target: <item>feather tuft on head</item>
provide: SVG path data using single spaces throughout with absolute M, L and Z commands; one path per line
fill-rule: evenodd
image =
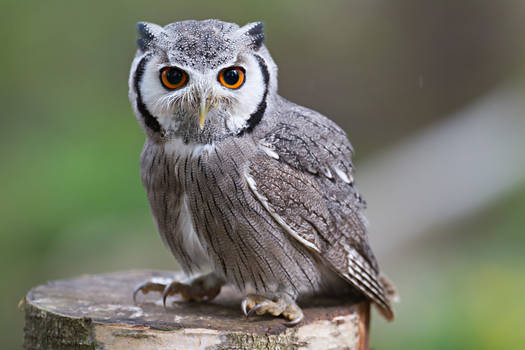
M 137 40 L 137 45 L 142 51 L 146 51 L 151 45 L 154 40 L 159 40 L 164 31 L 162 27 L 156 24 L 145 22 L 138 22 L 136 26 L 139 37 Z
M 241 41 L 245 42 L 248 47 L 256 51 L 261 47 L 265 39 L 265 35 L 263 31 L 264 27 L 264 22 L 254 22 L 245 25 L 237 30 L 236 33 Z

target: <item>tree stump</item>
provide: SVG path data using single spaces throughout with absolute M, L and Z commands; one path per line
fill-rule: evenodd
M 25 349 L 52 349 L 56 350 L 75 349 L 158 349 L 184 350 L 203 349 L 215 350 L 224 349 L 345 349 L 368 350 L 369 304 L 364 302 L 359 304 L 337 300 L 314 300 L 302 305 L 305 317 L 297 327 L 285 327 L 284 319 L 264 316 L 244 317 L 240 308 L 241 296 L 231 288 L 224 287 L 219 296 L 211 302 L 204 303 L 184 302 L 174 297 L 165 310 L 162 305 L 161 296 L 157 292 L 137 296 L 137 306 L 133 303 L 132 292 L 135 285 L 152 277 L 165 278 L 175 278 L 173 273 L 161 271 L 130 271 L 98 275 L 89 275 L 67 280 L 54 281 L 37 287 L 28 292 L 25 299 Z

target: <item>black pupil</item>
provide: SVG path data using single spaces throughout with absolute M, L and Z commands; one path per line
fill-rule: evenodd
M 180 84 L 183 79 L 183 74 L 184 74 L 181 70 L 173 68 L 174 69 L 169 69 L 166 74 L 166 78 L 169 83 L 173 85 L 177 85 Z
M 234 69 L 228 69 L 230 70 L 226 70 L 223 75 L 224 82 L 229 85 L 234 85 L 238 82 L 240 78 L 238 70 Z

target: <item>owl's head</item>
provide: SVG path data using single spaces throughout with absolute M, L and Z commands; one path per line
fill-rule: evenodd
M 241 27 L 235 24 L 214 20 L 176 22 L 162 27 L 155 24 L 142 22 L 137 24 L 139 36 L 137 54 L 132 64 L 129 81 L 130 93 L 130 100 L 141 124 L 149 137 L 160 140 L 181 137 L 185 142 L 206 143 L 217 141 L 229 136 L 249 133 L 261 119 L 268 105 L 269 100 L 277 91 L 277 68 L 264 44 L 263 23 L 251 23 Z

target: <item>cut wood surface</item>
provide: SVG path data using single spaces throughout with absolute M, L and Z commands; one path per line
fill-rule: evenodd
M 290 328 L 283 325 L 284 319 L 265 316 L 244 317 L 240 308 L 241 294 L 228 287 L 224 287 L 217 299 L 206 303 L 185 302 L 175 297 L 169 299 L 168 308 L 164 310 L 159 293 L 138 294 L 136 306 L 132 299 L 132 292 L 135 285 L 150 278 L 176 278 L 173 273 L 162 271 L 126 271 L 107 274 L 82 276 L 74 279 L 55 281 L 37 287 L 28 292 L 25 301 L 25 349 L 168 349 L 175 350 L 210 349 L 353 349 L 366 350 L 368 341 L 369 303 L 353 304 L 349 301 L 318 299 L 302 303 L 305 319 L 298 326 Z

